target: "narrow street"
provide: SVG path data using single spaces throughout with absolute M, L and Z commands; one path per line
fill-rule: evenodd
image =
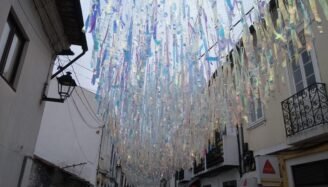
M 0 187 L 328 187 L 328 97 L 327 93 L 328 73 L 328 0 L 0 0 Z

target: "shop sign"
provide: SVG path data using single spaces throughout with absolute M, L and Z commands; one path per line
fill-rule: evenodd
M 281 180 L 280 175 L 279 162 L 276 156 L 259 156 L 255 157 L 255 158 L 258 176 L 261 181 L 273 181 L 271 182 L 279 181 Z

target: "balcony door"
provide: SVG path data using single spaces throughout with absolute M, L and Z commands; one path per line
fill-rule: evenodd
M 303 46 L 299 49 L 295 48 L 292 42 L 289 42 L 289 48 L 291 64 L 291 73 L 293 89 L 296 93 L 311 85 L 317 82 L 319 82 L 319 75 L 317 66 L 316 61 L 315 53 L 313 49 L 312 48 L 309 52 L 306 48 L 306 42 L 304 33 L 304 29 L 297 34 L 302 45 Z M 298 55 L 298 59 L 297 61 L 297 57 Z

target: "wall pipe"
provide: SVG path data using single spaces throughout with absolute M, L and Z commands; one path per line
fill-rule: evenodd
M 239 174 L 241 178 L 242 176 L 242 156 L 240 144 L 241 144 L 240 141 L 240 134 L 239 125 L 237 125 L 237 137 L 238 153 L 239 169 Z
M 86 39 L 86 35 L 84 34 L 83 38 L 82 36 L 82 41 L 81 46 L 82 50 L 83 50 L 81 54 L 76 57 L 63 67 L 60 67 L 60 68 L 56 73 L 52 75 L 50 79 L 52 79 L 62 72 L 68 67 L 71 65 L 77 60 L 83 56 L 88 50 L 87 41 Z M 82 12 L 81 15 L 82 17 Z
M 63 67 L 60 67 L 60 68 L 56 73 L 51 76 L 51 80 L 52 79 L 62 72 L 71 65 L 77 60 L 81 57 L 86 53 L 87 49 L 83 49 L 82 53 L 76 57 Z

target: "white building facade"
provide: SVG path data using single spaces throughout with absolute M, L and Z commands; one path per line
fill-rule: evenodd
M 34 155 L 55 165 L 87 181 L 92 185 L 96 185 L 96 172 L 97 170 L 101 130 L 104 124 L 100 118 L 96 113 L 96 109 L 97 105 L 94 93 L 88 91 L 81 87 L 77 87 L 69 99 L 66 100 L 65 103 L 56 103 L 48 102 L 45 108 L 37 141 Z M 57 81 L 52 81 L 48 95 L 56 96 L 57 92 Z
M 0 104 L 0 186 L 8 187 L 21 186 L 27 158 L 32 156 L 34 151 L 44 109 L 44 102 L 41 102 L 45 84 L 50 78 L 55 57 L 64 50 L 68 50 L 71 44 L 87 46 L 83 39 L 84 35 L 79 29 L 72 31 L 78 38 L 74 39 L 67 34 L 69 27 L 65 26 L 60 13 L 56 7 L 56 1 L 10 0 L 2 0 L 0 10 Z M 78 26 L 81 30 L 83 26 L 82 16 L 78 15 L 80 9 L 76 9 L 77 14 L 73 16 Z M 79 1 L 74 1 L 75 5 L 80 5 Z

